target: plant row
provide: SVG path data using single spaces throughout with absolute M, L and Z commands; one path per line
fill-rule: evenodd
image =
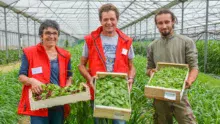
M 0 65 L 5 64 L 12 62 L 17 61 L 20 59 L 19 56 L 19 51 L 17 50 L 8 50 L 8 58 L 7 60 L 6 50 L 0 50 Z

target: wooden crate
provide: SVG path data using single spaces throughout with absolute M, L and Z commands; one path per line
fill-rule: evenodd
M 94 111 L 93 115 L 94 117 L 105 118 L 114 119 L 127 120 L 127 122 L 130 118 L 131 112 L 131 108 L 126 109 L 124 108 L 115 107 L 99 105 L 96 105 L 94 101 Z M 125 73 L 117 73 L 101 72 L 97 72 L 97 79 L 101 77 L 104 77 L 108 75 L 124 77 L 126 80 L 127 78 L 127 74 Z M 130 93 L 128 90 L 129 98 L 129 103 L 130 101 Z M 95 82 L 96 85 L 96 80 Z M 131 107 L 131 102 L 130 105 Z M 129 85 L 128 86 L 129 88 Z
M 63 105 L 66 104 L 75 103 L 81 101 L 87 101 L 91 99 L 89 87 L 87 85 L 83 84 L 82 84 L 86 89 L 87 90 L 79 93 L 63 96 L 56 97 L 54 98 L 50 98 L 48 99 L 35 101 L 33 97 L 32 96 L 32 92 L 33 91 L 29 90 L 29 97 L 31 110 L 38 110 L 44 108 L 49 108 L 55 106 Z
M 185 87 L 185 82 L 183 82 L 182 89 L 183 90 L 180 90 L 168 88 L 153 86 L 149 86 L 148 84 L 150 84 L 153 77 L 154 77 L 154 72 L 153 74 L 150 78 L 147 85 L 145 85 L 145 93 L 146 97 L 151 98 L 153 98 L 161 100 L 175 102 L 179 103 L 181 101 L 182 97 Z M 161 68 L 166 67 L 171 67 L 184 68 L 188 68 L 188 64 L 182 64 L 170 63 L 158 62 L 157 65 L 157 70 L 158 72 Z M 188 77 L 188 74 L 187 72 L 185 79 L 185 81 Z M 189 69 L 188 70 L 189 72 Z

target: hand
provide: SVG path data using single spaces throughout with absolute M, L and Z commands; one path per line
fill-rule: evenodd
M 40 86 L 44 84 L 39 81 L 33 78 L 28 78 L 28 80 L 31 85 L 31 89 L 33 93 L 40 94 L 42 91 L 42 87 Z
M 96 77 L 95 75 L 93 78 L 92 76 L 89 82 L 89 84 L 94 91 L 95 89 L 93 82 Z
M 66 87 L 70 86 L 71 84 L 72 86 L 72 77 L 69 77 L 66 82 Z
M 150 78 L 153 74 L 154 73 L 158 70 L 154 69 L 150 69 L 149 74 Z
M 67 88 L 69 86 L 73 84 L 71 82 L 67 82 L 66 85 Z
M 129 90 L 128 88 L 129 92 L 131 92 L 132 88 L 132 87 L 134 80 L 135 79 L 131 78 L 129 80 L 128 78 Z
M 185 85 L 185 89 L 190 89 L 191 86 L 193 82 L 189 80 L 184 81 L 186 82 Z

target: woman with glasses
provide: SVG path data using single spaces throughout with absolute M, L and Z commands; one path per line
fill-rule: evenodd
M 70 53 L 67 51 L 57 46 L 58 38 L 60 33 L 60 29 L 58 23 L 52 20 L 46 20 L 39 26 L 39 35 L 41 42 L 34 46 L 28 47 L 23 49 L 23 53 L 21 65 L 19 73 L 19 81 L 23 83 L 23 87 L 20 102 L 18 108 L 18 114 L 29 115 L 30 117 L 31 124 L 64 124 L 64 116 L 68 113 L 69 109 L 69 105 L 60 106 L 56 106 L 51 108 L 45 109 L 41 109 L 33 111 L 30 110 L 29 94 L 28 93 L 30 88 L 33 93 L 39 94 L 43 91 L 41 85 L 45 84 L 52 83 L 61 87 L 63 87 L 71 85 L 72 79 L 71 68 Z

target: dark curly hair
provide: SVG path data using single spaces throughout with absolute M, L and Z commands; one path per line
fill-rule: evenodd
M 56 21 L 47 19 L 48 20 L 43 21 L 40 26 L 39 29 L 39 36 L 42 36 L 43 32 L 43 30 L 49 27 L 56 29 L 58 31 L 58 35 L 60 35 L 60 29 L 59 25 Z
M 157 23 L 156 17 L 159 15 L 164 14 L 170 14 L 171 16 L 172 21 L 176 23 L 178 23 L 177 17 L 175 16 L 173 12 L 172 12 L 168 9 L 162 9 L 157 13 L 156 14 L 154 20 L 156 25 Z M 174 29 L 174 24 L 173 27 Z

